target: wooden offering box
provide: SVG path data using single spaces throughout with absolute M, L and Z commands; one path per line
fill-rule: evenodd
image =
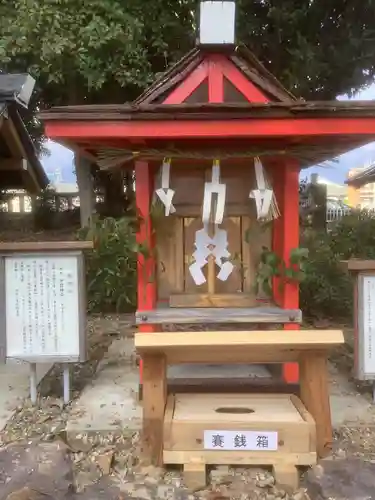
M 210 394 L 178 394 L 169 396 L 164 421 L 164 440 L 163 463 L 168 464 L 180 464 L 184 466 L 185 480 L 191 487 L 198 483 L 205 484 L 205 465 L 215 464 L 258 465 L 272 465 L 276 481 L 294 488 L 298 488 L 298 474 L 297 465 L 309 466 L 316 463 L 316 426 L 312 417 L 298 398 L 292 395 L 240 395 L 230 394 L 226 395 Z

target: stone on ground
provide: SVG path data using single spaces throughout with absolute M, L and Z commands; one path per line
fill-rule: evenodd
M 308 493 L 312 499 L 327 500 L 331 499 L 344 500 L 358 500 L 371 499 L 375 498 L 375 464 L 366 461 L 362 459 L 350 458 L 348 459 L 322 460 L 319 465 L 311 469 L 306 476 L 305 483 Z

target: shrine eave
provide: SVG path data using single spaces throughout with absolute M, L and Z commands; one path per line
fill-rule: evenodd
M 256 156 L 256 144 L 261 143 L 277 155 L 289 153 L 299 158 L 303 167 L 327 160 L 375 140 L 375 105 L 374 101 L 350 102 L 311 102 L 295 101 L 294 103 L 240 104 L 123 105 L 77 106 L 55 108 L 39 115 L 45 124 L 46 134 L 49 138 L 63 144 L 88 150 L 95 157 L 99 151 L 108 148 L 120 148 L 131 155 L 133 151 L 181 148 L 199 150 L 213 144 L 213 149 L 238 148 L 238 151 L 252 143 Z M 305 151 L 300 156 L 292 154 L 296 144 Z M 275 146 L 267 146 L 276 141 Z
M 54 121 L 46 122 L 46 135 L 52 139 L 146 139 L 191 139 L 269 137 L 301 137 L 324 136 L 338 137 L 343 135 L 350 136 L 375 136 L 375 116 L 366 116 L 362 118 L 304 118 L 282 119 L 278 118 L 268 119 L 257 118 L 249 119 L 211 119 L 205 121 L 194 119 L 188 121 L 184 120 L 163 120 L 158 122 L 141 120 L 117 121 Z

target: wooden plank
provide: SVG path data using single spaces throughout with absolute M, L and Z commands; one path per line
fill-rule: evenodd
M 202 61 L 202 63 L 189 74 L 181 84 L 174 89 L 163 102 L 163 104 L 179 104 L 186 100 L 194 91 L 204 80 L 208 75 L 208 65 L 207 61 Z
M 174 294 L 170 296 L 169 304 L 171 308 L 208 308 L 212 307 L 223 308 L 241 308 L 253 307 L 256 303 L 255 296 L 241 293 L 236 293 L 232 294 L 224 293 L 211 294 L 207 293 L 208 294 Z
M 136 311 L 136 324 L 139 325 L 169 323 L 167 324 L 200 323 L 288 323 L 293 322 L 300 323 L 302 320 L 302 314 L 299 309 L 291 310 L 264 306 L 266 307 L 242 308 L 170 308 L 166 307 L 160 308 L 150 311 Z
M 249 200 L 245 203 L 231 203 L 226 202 L 225 209 L 225 215 L 228 217 L 233 217 L 240 216 L 244 214 L 249 214 L 252 212 L 251 201 Z M 177 212 L 178 216 L 183 217 L 200 217 L 202 210 L 202 206 L 194 203 L 190 204 L 184 203 L 180 204 L 176 203 L 175 205 Z
M 62 241 L 64 242 L 51 241 L 45 242 L 39 241 L 37 242 L 0 242 L 0 253 L 15 252 L 21 253 L 24 252 L 35 252 L 54 251 L 56 252 L 64 250 L 68 250 L 75 251 L 93 249 L 93 241 Z
M 375 260 L 366 260 L 352 259 L 348 261 L 341 261 L 342 265 L 345 265 L 348 270 L 351 271 L 371 271 L 375 270 Z
M 301 330 L 297 335 L 294 331 L 270 330 L 263 331 L 205 331 L 203 335 L 202 332 L 170 332 L 140 333 L 135 334 L 135 347 L 143 351 L 151 349 L 156 349 L 162 351 L 171 348 L 201 348 L 205 347 L 218 349 L 222 348 L 241 347 L 270 347 L 273 349 L 283 348 L 292 349 L 326 350 L 330 348 L 344 343 L 344 339 L 343 332 L 339 330 Z M 322 361 L 314 360 L 320 365 L 322 365 Z M 316 359 L 312 355 L 310 359 Z
M 78 120 L 71 121 L 71 117 L 61 113 L 59 121 L 50 119 L 45 123 L 46 135 L 52 139 L 83 139 L 91 141 L 97 139 L 123 140 L 133 138 L 151 139 L 204 138 L 210 137 L 228 139 L 232 138 L 291 137 L 295 138 L 308 136 L 313 137 L 337 137 L 341 135 L 350 136 L 367 136 L 370 142 L 374 136 L 375 124 L 375 118 L 371 116 L 356 117 L 320 118 L 309 118 L 298 116 L 283 118 L 271 118 L 260 115 L 258 110 L 259 117 L 254 119 L 240 118 L 236 120 L 230 119 L 213 119 L 211 113 L 208 120 L 194 117 L 187 119 L 185 114 L 183 119 L 160 119 L 157 128 L 153 120 L 130 120 L 125 115 L 123 120 L 114 119 L 82 121 Z
M 154 229 L 156 236 L 156 252 L 157 292 L 159 300 L 168 300 L 171 293 L 183 292 L 184 281 L 183 266 L 183 235 L 183 219 L 179 217 L 164 217 L 160 220 L 154 221 Z
M 163 436 L 164 415 L 167 397 L 166 378 L 166 361 L 164 355 L 147 355 L 143 357 L 143 433 L 142 437 L 143 441 L 143 458 L 145 462 L 149 462 L 156 466 L 162 466 Z M 147 335 L 142 333 L 141 335 Z
M 301 399 L 306 408 L 315 420 L 316 426 L 316 438 L 317 442 L 316 447 L 318 455 L 321 458 L 326 456 L 331 452 L 333 439 L 329 395 L 328 371 L 326 358 L 325 354 L 317 352 L 308 352 L 300 359 L 300 385 Z M 298 332 L 298 338 L 303 332 Z
M 220 57 L 215 54 L 211 54 L 208 58 L 208 74 L 209 102 L 212 103 L 222 103 L 224 98 L 224 77 L 221 65 Z
M 184 347 L 166 348 L 165 351 L 167 358 L 168 364 L 172 365 L 181 364 L 191 364 L 195 363 L 204 364 L 248 364 L 253 363 L 260 364 L 290 362 L 297 362 L 301 354 L 301 350 L 286 347 L 282 348 L 272 349 L 268 346 L 254 349 L 254 346 L 247 348 L 240 344 L 239 346 L 223 347 L 216 348 L 212 346 L 207 347 L 191 348 Z M 198 332 L 202 335 L 206 335 L 207 332 Z
M 27 170 L 27 160 L 26 160 L 22 158 L 15 158 L 5 159 L 1 158 L 0 161 L 0 170 L 15 171 L 22 171 Z
M 175 276 L 175 292 L 183 292 L 185 287 L 185 272 L 184 249 L 184 221 L 182 217 L 176 217 L 175 224 L 174 246 L 175 250 L 174 258 L 175 270 L 174 272 Z
M 299 384 L 286 384 L 284 381 L 270 378 L 254 379 L 235 378 L 231 379 L 225 378 L 198 378 L 180 379 L 168 377 L 168 394 L 183 393 L 205 394 L 214 392 L 220 394 L 226 394 L 230 393 L 241 394 L 272 394 L 276 393 L 295 394 L 298 398 L 300 391 Z
M 312 416 L 307 410 L 299 398 L 296 395 L 292 394 L 290 396 L 291 401 L 302 417 L 309 426 L 310 446 L 310 451 L 315 452 L 316 450 L 316 426 L 315 421 Z
M 290 463 L 278 463 L 273 465 L 273 474 L 275 478 L 275 481 L 278 487 L 287 487 L 293 492 L 298 489 L 299 485 L 299 474 L 298 470 L 295 465 L 296 464 Z
M 202 463 L 198 461 L 196 462 L 192 462 L 183 464 L 183 472 L 184 482 L 186 487 L 192 490 L 202 489 L 206 486 L 207 482 L 206 475 L 206 465 L 203 461 Z
M 247 216 L 243 216 L 241 219 L 241 243 L 242 267 L 243 265 L 242 274 L 242 291 L 248 293 L 252 293 L 255 300 L 255 283 L 256 267 L 253 256 L 252 247 L 247 239 L 247 235 L 250 231 L 252 227 L 252 223 L 251 218 Z
M 222 359 L 227 358 L 225 362 L 232 363 L 254 362 L 259 357 L 259 362 L 270 361 L 278 361 L 282 356 L 298 360 L 299 351 L 323 351 L 344 343 L 344 336 L 341 330 L 302 330 L 297 336 L 294 331 L 283 330 L 267 330 L 265 331 L 215 331 L 195 332 L 169 332 L 135 333 L 135 346 L 140 353 L 160 352 L 168 353 L 168 357 L 181 358 L 181 362 L 191 363 L 196 362 L 220 362 L 215 358 Z M 324 365 L 319 360 L 319 364 L 324 372 Z M 303 400 L 308 410 L 310 409 Z
M 163 446 L 168 448 L 169 446 L 171 434 L 173 417 L 174 413 L 175 405 L 175 394 L 170 394 L 167 398 L 167 402 L 165 411 L 163 429 Z
M 246 98 L 248 102 L 267 103 L 269 100 L 262 91 L 257 88 L 242 72 L 240 69 L 239 69 L 230 61 L 224 56 L 221 56 L 221 68 L 225 76 Z
M 189 450 L 183 451 L 174 451 L 164 450 L 163 455 L 163 460 L 164 464 L 183 464 L 191 462 L 194 457 L 194 461 L 208 464 L 223 465 L 228 465 L 228 464 L 241 466 L 242 465 L 275 465 L 275 462 L 282 464 L 285 463 L 292 463 L 301 466 L 307 466 L 316 464 L 317 454 L 312 452 L 302 453 L 291 453 L 279 454 L 276 460 L 274 451 L 260 451 L 255 455 L 250 452 L 238 451 L 193 451 Z

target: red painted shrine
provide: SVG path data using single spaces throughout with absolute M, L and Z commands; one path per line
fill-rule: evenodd
M 294 96 L 283 87 L 245 47 L 206 48 L 202 46 L 191 51 L 161 77 L 134 102 L 125 104 L 58 107 L 43 113 L 47 137 L 79 151 L 104 169 L 135 169 L 137 207 L 142 220 L 137 240 L 149 249 L 138 254 L 138 300 L 137 321 L 141 332 L 157 331 L 160 324 L 181 323 L 221 323 L 282 324 L 284 329 L 299 330 L 300 319 L 298 281 L 272 278 L 273 294 L 256 286 L 265 246 L 287 265 L 292 250 L 299 247 L 299 175 L 301 170 L 375 140 L 375 104 L 360 102 L 307 102 Z M 298 381 L 298 367 L 294 362 L 283 365 L 283 379 L 290 383 Z

